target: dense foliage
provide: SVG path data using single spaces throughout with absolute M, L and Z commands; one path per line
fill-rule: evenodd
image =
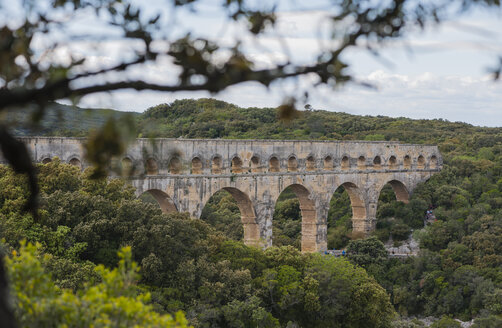
M 140 130 L 145 135 L 174 137 L 270 138 L 291 139 L 396 140 L 404 142 L 438 144 L 445 162 L 442 172 L 417 188 L 408 204 L 397 202 L 392 188 L 388 185 L 382 190 L 378 206 L 376 237 L 385 243 L 391 238 L 397 244 L 409 238 L 411 232 L 419 240 L 422 251 L 419 256 L 403 261 L 383 258 L 365 267 L 388 291 L 397 310 L 404 315 L 452 315 L 465 319 L 480 316 L 479 322 L 497 322 L 496 317 L 502 315 L 502 237 L 502 129 L 477 127 L 463 123 L 440 120 L 415 120 L 399 118 L 360 116 L 316 110 L 302 112 L 299 117 L 290 122 L 277 121 L 274 109 L 243 108 L 212 99 L 180 100 L 168 105 L 160 105 L 147 110 L 139 119 Z M 295 195 L 286 190 L 279 199 L 274 216 L 274 244 L 299 246 L 301 215 Z M 350 199 L 341 187 L 332 197 L 328 219 L 328 248 L 345 248 L 352 237 Z M 423 229 L 425 212 L 432 205 L 437 220 Z M 225 208 L 218 207 L 220 214 Z
M 273 248 L 263 251 L 226 238 L 202 220 L 193 220 L 182 214 L 164 215 L 156 205 L 134 199 L 132 188 L 119 180 L 90 180 L 90 169 L 81 173 L 77 167 L 65 164 L 56 159 L 48 164 L 38 165 L 41 194 L 40 219 L 36 222 L 21 210 L 28 193 L 24 177 L 16 174 L 6 167 L 0 167 L 0 232 L 6 248 L 18 250 L 8 262 L 16 303 L 16 313 L 22 325 L 29 326 L 38 322 L 55 324 L 65 321 L 71 325 L 82 316 L 117 322 L 134 312 L 138 315 L 129 322 L 142 322 L 146 325 L 174 320 L 162 314 L 184 311 L 190 324 L 199 327 L 274 327 L 293 325 L 305 327 L 360 327 L 363 322 L 366 327 L 388 327 L 395 313 L 385 290 L 361 268 L 345 260 L 313 254 L 302 254 L 293 247 Z M 141 265 L 141 280 L 135 285 L 135 268 L 131 260 Z M 127 247 L 121 258 L 116 253 L 125 245 L 130 245 L 133 258 L 128 258 Z M 40 295 L 44 290 L 33 287 L 35 283 L 26 284 L 30 280 L 49 291 L 47 300 Z M 69 303 L 62 313 L 51 315 L 64 300 Z M 38 244 L 39 254 L 30 246 L 25 248 L 24 241 Z M 93 300 L 97 302 L 87 307 L 79 305 Z M 130 302 L 132 307 L 122 308 L 118 305 Z M 151 312 L 150 322 L 141 316 Z M 183 316 L 178 315 L 177 320 L 182 323 Z M 118 271 L 109 269 L 118 266 Z M 32 307 L 39 309 L 33 313 Z
M 470 125 L 439 120 L 412 120 L 403 118 L 365 117 L 321 111 L 306 111 L 290 123 L 276 121 L 274 109 L 246 109 L 210 99 L 177 101 L 171 104 L 154 107 L 138 117 L 139 132 L 144 136 L 189 137 L 274 138 L 397 140 L 413 143 L 431 143 L 439 145 L 444 161 L 443 171 L 415 190 L 408 204 L 397 202 L 390 186 L 383 188 L 379 201 L 376 237 L 365 240 L 352 240 L 350 199 L 342 187 L 333 194 L 328 215 L 328 248 L 347 248 L 349 261 L 360 266 L 355 268 L 344 259 L 299 254 L 301 218 L 298 201 L 291 190 L 284 191 L 276 205 L 274 216 L 274 244 L 282 247 L 261 251 L 243 246 L 239 210 L 229 193 L 216 193 L 203 211 L 203 220 L 189 220 L 183 215 L 163 215 L 156 206 L 134 199 L 132 190 L 118 180 L 107 182 L 88 179 L 89 172 L 80 173 L 73 167 L 54 162 L 39 166 L 42 205 L 40 222 L 33 222 L 31 216 L 21 211 L 28 193 L 23 180 L 5 168 L 0 168 L 0 231 L 8 247 L 17 248 L 21 239 L 41 243 L 44 252 L 51 255 L 51 260 L 44 262 L 44 268 L 60 288 L 82 290 L 89 281 L 100 280 L 93 268 L 100 263 L 112 268 L 118 264 L 117 250 L 124 245 L 132 245 L 133 259 L 142 266 L 140 287 L 150 292 L 154 308 L 161 312 L 185 311 L 190 323 L 199 326 L 285 326 L 290 322 L 305 326 L 325 326 L 327 322 L 348 326 L 367 320 L 386 326 L 379 318 L 390 318 L 391 314 L 381 289 L 358 268 L 363 267 L 386 290 L 395 309 L 403 315 L 431 315 L 440 318 L 437 327 L 449 326 L 451 316 L 463 319 L 477 318 L 476 327 L 498 327 L 502 313 L 502 129 L 474 127 Z M 411 235 L 420 242 L 420 255 L 405 260 L 387 259 L 382 243 L 390 239 L 399 244 Z M 437 221 L 424 227 L 425 210 L 433 207 Z M 354 297 L 376 306 L 353 314 L 351 308 L 361 308 Z M 368 285 L 377 301 L 356 293 L 365 292 Z

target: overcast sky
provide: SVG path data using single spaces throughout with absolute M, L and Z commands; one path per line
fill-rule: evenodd
M 371 83 L 375 88 L 371 89 L 352 84 L 336 90 L 325 87 L 313 89 L 309 77 L 274 84 L 268 90 L 255 82 L 234 86 L 213 97 L 244 107 L 276 107 L 287 95 L 294 95 L 300 87 L 309 88 L 311 97 L 308 101 L 314 108 L 363 115 L 373 115 L 402 116 L 414 118 L 441 118 L 453 121 L 461 121 L 483 126 L 502 126 L 502 82 L 493 82 L 488 74 L 488 68 L 495 66 L 502 55 L 502 17 L 500 9 L 490 12 L 479 10 L 425 31 L 410 32 L 406 38 L 386 45 L 381 51 L 381 59 L 375 58 L 362 49 L 352 49 L 343 58 L 351 64 L 351 71 L 358 81 Z M 259 41 L 244 39 L 244 50 L 264 67 L 289 58 L 298 63 L 308 63 L 321 47 L 325 46 L 325 36 L 329 23 L 325 18 L 329 9 L 324 0 L 311 0 L 308 7 L 316 10 L 300 10 L 300 1 L 291 5 L 286 1 L 278 13 L 277 33 L 263 37 Z M 224 19 L 219 0 L 204 0 L 198 11 L 193 13 L 188 10 L 178 10 L 176 16 L 171 15 L 163 0 L 149 0 L 147 9 L 152 13 L 161 10 L 177 22 L 171 36 L 181 35 L 187 31 L 229 44 L 243 35 L 241 27 L 229 23 Z M 97 94 L 84 97 L 80 105 L 86 107 L 107 107 L 121 110 L 141 112 L 153 105 L 172 102 L 176 99 L 210 97 L 206 92 L 186 93 L 169 93 L 121 91 L 110 94 Z M 71 50 L 79 52 L 98 68 L 109 65 L 123 58 L 124 48 L 131 49 L 131 45 L 116 41 L 94 47 L 78 44 Z M 171 63 L 160 60 L 131 74 L 151 81 L 163 83 L 176 81 Z M 89 33 L 100 30 L 99 24 L 90 24 L 86 17 L 81 17 L 81 23 L 76 20 L 76 29 L 83 25 Z M 287 52 L 277 40 L 279 36 L 287 46 Z

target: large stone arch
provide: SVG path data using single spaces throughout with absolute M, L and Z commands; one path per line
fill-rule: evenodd
M 410 193 L 408 189 L 404 183 L 395 178 L 390 178 L 378 187 L 378 193 L 376 199 L 378 200 L 381 191 L 386 184 L 389 184 L 392 188 L 395 194 L 397 202 L 398 201 L 400 201 L 404 203 L 409 203 Z
M 303 185 L 299 184 L 290 184 L 283 187 L 279 195 L 287 188 L 290 188 L 295 194 L 299 201 L 302 220 L 302 227 L 301 231 L 302 235 L 301 240 L 301 248 L 302 252 L 312 252 L 318 250 L 317 229 L 317 221 L 315 201 L 311 198 L 312 192 Z
M 161 190 L 157 189 L 150 189 L 143 192 L 145 193 L 149 193 L 156 200 L 160 207 L 163 213 L 166 213 L 177 212 L 177 210 L 176 206 L 174 202 L 169 195 Z
M 251 246 L 261 246 L 260 233 L 260 228 L 257 223 L 256 216 L 254 208 L 253 203 L 247 194 L 238 189 L 234 187 L 223 187 L 210 194 L 204 202 L 202 208 L 203 208 L 212 196 L 219 191 L 224 190 L 231 194 L 238 206 L 239 210 L 241 214 L 241 221 L 243 225 L 244 235 L 244 244 Z
M 356 183 L 350 181 L 346 181 L 341 183 L 333 189 L 330 195 L 332 195 L 335 191 L 341 187 L 343 187 L 348 194 L 350 199 L 350 204 L 352 212 L 352 222 L 353 232 L 358 233 L 367 234 L 369 228 L 368 225 L 368 216 L 366 204 L 366 200 L 362 189 L 356 185 Z

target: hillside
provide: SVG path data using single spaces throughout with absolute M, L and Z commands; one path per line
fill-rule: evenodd
M 40 135 L 49 136 L 86 136 L 89 130 L 101 127 L 110 117 L 117 118 L 124 115 L 132 115 L 136 116 L 140 114 L 122 112 L 110 109 L 88 109 L 56 103 L 51 103 L 45 108 L 45 112 L 41 120 L 34 124 L 29 122 L 36 121 L 37 115 L 39 116 L 38 107 L 33 106 L 19 110 L 18 109 L 9 111 L 3 119 L 7 126 L 13 127 L 13 134 L 20 136 Z
M 477 127 L 466 123 L 445 121 L 440 119 L 428 120 L 415 120 L 402 117 L 396 118 L 381 116 L 361 116 L 322 110 L 300 111 L 298 117 L 289 122 L 282 121 L 277 118 L 277 110 L 273 108 L 243 108 L 225 102 L 212 99 L 184 99 L 168 104 L 162 104 L 148 109 L 138 117 L 138 129 L 143 137 L 225 138 L 246 139 L 310 139 L 333 140 L 396 140 L 406 143 L 418 143 L 439 144 L 443 153 L 460 152 L 466 155 L 475 155 L 470 151 L 485 147 L 489 147 L 502 143 L 502 128 L 493 128 Z
M 330 281 L 344 276 L 338 271 L 349 272 L 331 257 L 302 255 L 297 249 L 301 235 L 301 213 L 295 193 L 286 188 L 277 201 L 273 218 L 273 245 L 282 247 L 263 251 L 245 247 L 242 243 L 242 226 L 238 207 L 230 194 L 216 193 L 204 208 L 201 220 L 189 220 L 181 215 L 161 216 L 156 206 L 136 201 L 133 192 L 116 180 L 108 184 L 88 180 L 87 174 L 57 161 L 39 166 L 44 214 L 42 223 L 33 223 L 20 210 L 27 192 L 22 190 L 19 178 L 5 171 L 0 183 L 0 209 L 6 216 L 0 219 L 0 237 L 4 237 L 9 245 L 16 245 L 21 238 L 40 242 L 67 263 L 64 271 L 54 264 L 48 269 L 58 280 L 58 284 L 76 289 L 89 279 L 81 260 L 112 267 L 117 264 L 116 251 L 121 245 L 132 245 L 134 259 L 142 266 L 143 282 L 152 293 L 155 306 L 165 312 L 184 311 L 195 326 L 231 326 L 228 320 L 239 320 L 244 305 L 249 317 L 265 318 L 270 325 L 251 323 L 247 326 L 286 327 L 290 322 L 306 327 L 327 327 L 330 323 L 354 320 L 366 323 L 369 319 L 359 314 L 385 318 L 378 327 L 389 327 L 388 303 L 402 316 L 445 316 L 442 321 L 451 321 L 450 316 L 467 320 L 477 318 L 475 327 L 502 327 L 502 129 L 477 127 L 463 123 L 434 120 L 362 116 L 317 110 L 303 111 L 291 122 L 278 121 L 276 110 L 271 108 L 244 108 L 212 99 L 178 101 L 153 107 L 136 117 L 140 137 L 313 139 L 354 140 L 398 140 L 402 142 L 438 144 L 445 162 L 442 171 L 415 189 L 408 204 L 396 201 L 394 192 L 388 185 L 382 190 L 377 208 L 377 229 L 371 238 L 363 240 L 352 234 L 350 198 L 342 186 L 333 194 L 328 215 L 328 248 L 346 248 L 349 260 L 366 270 L 357 273 L 363 282 L 360 286 L 370 286 L 378 297 L 375 301 L 366 293 L 346 298 L 340 288 L 356 282 L 352 274 L 344 281 Z M 46 127 L 45 134 L 80 135 L 85 129 L 83 122 L 89 126 L 101 124 L 107 115 L 120 115 L 120 112 L 96 111 L 92 119 L 80 119 L 76 108 L 62 126 L 50 115 L 42 122 Z M 420 251 L 417 256 L 402 260 L 387 258 L 383 243 L 392 239 L 396 247 L 411 234 L 419 243 Z M 432 207 L 437 220 L 424 227 L 424 215 Z M 422 327 L 415 324 L 398 323 L 393 327 Z M 374 316 L 368 307 L 381 311 Z M 68 243 L 79 249 L 62 247 Z

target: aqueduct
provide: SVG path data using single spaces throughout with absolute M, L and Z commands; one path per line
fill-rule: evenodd
M 388 183 L 393 187 L 398 201 L 407 202 L 411 193 L 418 183 L 425 181 L 442 168 L 442 159 L 437 146 L 403 144 L 396 142 L 341 141 L 230 140 L 215 139 L 138 139 L 128 149 L 120 163 L 124 170 L 132 172 L 130 180 L 138 195 L 149 191 L 165 212 L 175 211 L 188 212 L 192 218 L 199 218 L 204 206 L 212 195 L 220 190 L 226 190 L 233 196 L 239 206 L 244 232 L 244 240 L 247 244 L 267 247 L 272 244 L 272 219 L 276 201 L 283 190 L 290 186 L 299 199 L 302 218 L 302 251 L 324 251 L 327 247 L 327 216 L 330 198 L 338 187 L 343 186 L 348 193 L 351 201 L 353 230 L 366 234 L 375 229 L 377 204 L 381 189 Z M 23 139 L 36 162 L 46 163 L 56 156 L 68 163 L 84 168 L 88 166 L 83 154 L 83 138 L 32 137 Z

